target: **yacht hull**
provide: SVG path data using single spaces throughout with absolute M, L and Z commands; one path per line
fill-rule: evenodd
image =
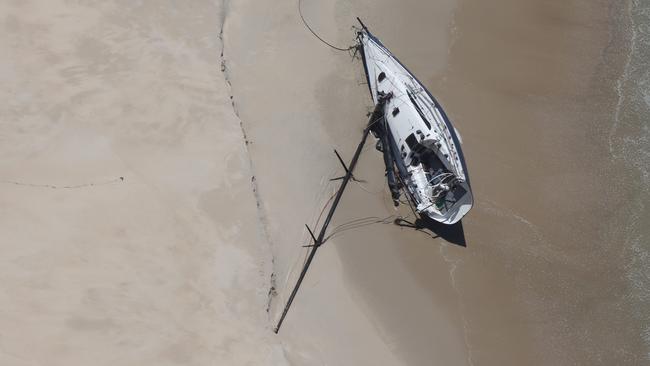
M 392 162 L 391 166 L 387 166 L 387 176 L 394 172 L 416 211 L 444 224 L 455 224 L 473 207 L 473 197 L 466 165 L 461 146 L 461 138 L 438 102 L 407 68 L 364 26 L 358 33 L 359 50 L 361 54 L 371 96 L 376 106 L 381 99 L 385 100 L 384 114 L 381 125 L 373 126 L 373 131 L 380 140 L 384 154 L 391 154 L 392 159 L 384 159 Z

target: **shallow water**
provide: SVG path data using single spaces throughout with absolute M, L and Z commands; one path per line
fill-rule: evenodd
M 627 21 L 625 32 L 629 40 L 625 68 L 617 83 L 618 101 L 609 135 L 609 146 L 613 162 L 622 166 L 624 173 L 624 182 L 620 185 L 630 192 L 629 201 L 624 204 L 610 224 L 611 229 L 615 236 L 621 243 L 628 259 L 625 269 L 630 283 L 630 300 L 640 305 L 635 317 L 639 323 L 643 324 L 643 337 L 645 341 L 648 358 L 650 358 L 650 309 L 645 305 L 650 299 L 650 228 L 647 224 L 650 220 L 650 60 L 650 1 L 631 0 L 625 15 Z

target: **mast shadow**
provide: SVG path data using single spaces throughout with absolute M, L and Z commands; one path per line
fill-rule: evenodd
M 405 227 L 409 227 L 429 233 L 434 238 L 439 237 L 452 244 L 463 247 L 467 247 L 462 221 L 452 225 L 443 224 L 423 215 L 421 216 L 412 223 L 404 220 L 396 220 L 395 224 Z

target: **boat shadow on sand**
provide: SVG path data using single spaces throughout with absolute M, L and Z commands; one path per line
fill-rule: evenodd
M 467 247 L 463 226 L 461 221 L 452 225 L 448 225 L 440 223 L 428 217 L 423 215 L 413 222 L 402 220 L 396 220 L 395 223 L 399 226 L 412 228 L 426 233 L 430 235 L 434 238 L 441 238 L 452 244 L 464 247 Z

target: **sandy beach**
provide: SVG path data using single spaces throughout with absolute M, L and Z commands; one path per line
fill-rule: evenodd
M 350 185 L 334 219 L 328 243 L 322 247 L 278 336 L 272 332 L 306 255 L 309 236 L 303 224 L 315 227 L 323 207 L 339 185 L 329 179 L 343 174 L 333 150 L 350 160 L 372 107 L 360 61 L 320 43 L 302 24 L 295 1 L 263 2 L 249 0 L 172 2 L 73 2 L 60 0 L 0 3 L 4 31 L 0 36 L 0 92 L 5 101 L 0 108 L 0 225 L 1 239 L 0 363 L 8 365 L 502 365 L 640 365 L 650 358 L 648 291 L 647 172 L 647 112 L 633 88 L 643 89 L 644 12 L 637 2 L 575 1 L 552 3 L 533 0 L 461 1 L 302 1 L 303 16 L 323 38 L 343 48 L 352 44 L 358 15 L 436 96 L 462 135 L 476 205 L 453 235 L 419 232 L 392 225 L 392 217 L 409 215 L 409 208 L 394 209 L 385 182 L 382 156 L 368 142 L 354 175 L 365 181 Z
M 219 29 L 224 9 L 209 2 L 194 2 L 190 5 L 120 2 L 84 4 L 61 1 L 2 2 L 3 30 L 0 41 L 5 56 L 0 64 L 2 85 L 0 181 L 1 280 L 0 311 L 0 363 L 4 365 L 206 365 L 285 364 L 281 345 L 271 334 L 266 311 L 272 259 L 258 225 L 255 199 L 250 190 L 250 168 L 238 118 L 230 106 L 230 93 L 221 69 Z

